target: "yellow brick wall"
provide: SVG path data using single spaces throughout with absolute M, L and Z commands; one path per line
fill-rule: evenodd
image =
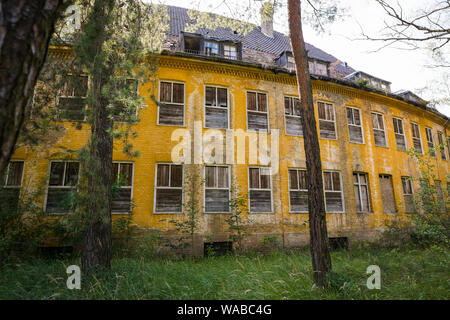
M 336 111 L 337 141 L 320 139 L 323 170 L 340 170 L 344 191 L 345 213 L 326 214 L 330 236 L 362 236 L 382 227 L 385 220 L 393 215 L 383 214 L 378 174 L 392 174 L 398 216 L 404 215 L 404 209 L 401 176 L 418 176 L 416 163 L 404 151 L 397 151 L 392 121 L 393 116 L 403 118 L 408 149 L 412 146 L 410 121 L 419 123 L 424 151 L 429 150 L 426 143 L 425 126 L 431 127 L 435 135 L 438 130 L 450 137 L 450 130 L 444 131 L 445 120 L 423 109 L 395 99 L 330 82 L 313 80 L 314 101 L 324 101 L 333 103 Z M 250 214 L 253 233 L 287 233 L 286 242 L 295 243 L 295 234 L 299 232 L 307 236 L 307 214 L 289 214 L 288 168 L 305 168 L 303 138 L 284 135 L 284 95 L 298 96 L 295 78 L 286 74 L 275 74 L 269 71 L 248 67 L 176 57 L 162 56 L 156 78 L 185 82 L 186 98 L 186 128 L 193 134 L 194 121 L 201 121 L 203 128 L 204 86 L 208 84 L 227 87 L 229 91 L 230 109 L 230 128 L 246 131 L 246 89 L 267 92 L 271 129 L 279 129 L 279 172 L 272 177 L 273 214 Z M 182 219 L 183 215 L 153 214 L 154 200 L 155 162 L 171 162 L 171 150 L 180 142 L 171 140 L 172 133 L 181 127 L 157 125 L 157 107 L 150 98 L 149 91 L 158 96 L 157 87 L 150 83 L 140 86 L 140 94 L 145 98 L 145 108 L 139 113 L 140 121 L 135 127 L 139 137 L 133 140 L 134 149 L 140 151 L 140 157 L 131 160 L 134 164 L 133 198 L 136 206 L 133 212 L 133 219 L 138 225 L 166 230 L 173 227 L 167 222 L 171 219 Z M 31 188 L 47 178 L 50 159 L 58 159 L 52 153 L 60 151 L 59 145 L 78 150 L 86 144 L 90 130 L 84 122 L 81 130 L 76 130 L 70 122 L 64 122 L 65 132 L 59 135 L 54 144 L 33 150 L 21 148 L 14 153 L 13 159 L 25 159 L 24 189 Z M 356 171 L 368 173 L 373 213 L 356 213 L 352 174 Z M 362 112 L 365 144 L 349 143 L 345 106 L 358 107 Z M 200 233 L 204 235 L 218 235 L 226 233 L 225 214 L 200 214 Z M 388 148 L 376 147 L 373 140 L 371 111 L 383 113 L 387 132 Z M 236 180 L 241 190 L 246 193 L 248 189 L 247 164 L 237 164 L 232 166 L 231 174 Z M 450 161 L 442 161 L 438 151 L 436 163 L 442 183 L 446 189 L 446 176 L 450 171 Z M 130 161 L 121 151 L 120 146 L 116 145 L 113 156 L 113 161 Z M 247 144 L 246 151 L 247 162 L 249 149 Z M 203 198 L 203 190 L 198 196 Z M 209 129 L 202 129 L 204 134 Z

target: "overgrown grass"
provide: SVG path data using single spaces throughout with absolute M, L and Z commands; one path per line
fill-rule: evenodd
M 68 265 L 81 263 L 78 258 L 71 258 L 54 260 L 40 259 L 18 262 L 0 262 L 0 299 L 446 299 L 450 299 L 449 268 L 449 250 L 438 247 L 425 249 L 410 248 L 398 249 L 363 248 L 332 253 L 333 269 L 335 273 L 332 278 L 330 289 L 322 290 L 315 287 L 313 283 L 310 256 L 307 250 L 299 250 L 293 253 L 275 252 L 264 255 L 255 254 L 244 256 L 227 256 L 207 258 L 199 260 L 180 260 L 140 258 L 114 258 L 111 271 L 104 272 L 88 280 L 84 279 L 81 290 L 69 290 L 66 286 L 67 275 L 65 270 Z M 367 276 L 366 271 L 367 267 L 374 264 L 381 268 L 381 290 L 369 290 L 366 286 Z

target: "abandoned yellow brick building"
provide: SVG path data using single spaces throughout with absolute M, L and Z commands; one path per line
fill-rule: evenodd
M 183 32 L 190 19 L 185 8 L 169 7 L 170 27 L 164 48 L 159 57 L 156 86 L 140 84 L 139 91 L 147 106 L 139 112 L 140 121 L 134 126 L 139 135 L 133 141 L 134 148 L 140 151 L 140 157 L 129 159 L 117 147 L 113 156 L 115 175 L 123 174 L 126 180 L 113 204 L 113 218 L 132 214 L 133 222 L 142 227 L 169 230 L 174 228 L 168 220 L 183 218 L 187 172 L 198 171 L 204 181 L 196 190 L 201 203 L 197 246 L 200 251 L 205 241 L 228 241 L 229 198 L 233 185 L 248 196 L 248 230 L 247 245 L 256 245 L 263 236 L 276 236 L 284 246 L 305 245 L 309 239 L 305 156 L 298 105 L 299 97 L 289 40 L 286 36 L 274 31 L 271 23 L 263 23 L 244 37 L 228 29 L 207 30 L 201 29 L 196 33 Z M 417 163 L 406 153 L 412 146 L 423 153 L 450 136 L 449 119 L 409 92 L 391 93 L 389 82 L 356 70 L 314 46 L 308 45 L 315 109 L 320 141 L 329 235 L 334 238 L 369 239 L 383 229 L 385 220 L 414 211 L 412 193 L 420 187 L 407 178 L 419 176 Z M 82 109 L 73 101 L 83 99 L 84 94 L 67 88 L 58 100 L 61 107 L 72 107 L 71 118 L 61 122 L 65 129 L 63 134 L 49 146 L 36 149 L 18 148 L 12 157 L 9 171 L 2 184 L 24 194 L 29 186 L 45 180 L 45 194 L 40 205 L 48 215 L 67 214 L 59 202 L 78 180 L 79 166 L 77 159 L 66 161 L 54 155 L 63 146 L 74 150 L 85 146 L 90 131 L 84 120 Z M 450 144 L 433 154 L 438 176 L 435 182 L 443 193 L 449 189 Z M 163 105 L 157 106 L 149 95 L 149 88 Z M 74 121 L 83 126 L 81 131 L 73 126 Z M 361 85 L 362 79 L 370 85 Z

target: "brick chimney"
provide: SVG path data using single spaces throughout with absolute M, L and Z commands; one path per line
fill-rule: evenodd
M 274 36 L 273 31 L 273 16 L 274 10 L 271 1 L 267 1 L 265 2 L 264 2 L 260 10 L 261 22 L 261 30 L 263 34 L 271 38 L 275 37 Z

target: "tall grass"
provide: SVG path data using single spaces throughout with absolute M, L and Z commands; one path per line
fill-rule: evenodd
M 332 252 L 334 274 L 331 278 L 331 287 L 325 290 L 314 287 L 310 257 L 308 251 L 300 250 L 290 253 L 274 251 L 266 255 L 253 254 L 242 256 L 223 256 L 194 260 L 149 259 L 145 257 L 115 258 L 110 271 L 101 273 L 89 279 L 83 279 L 81 290 L 69 290 L 66 286 L 66 266 L 79 263 L 79 258 L 68 258 L 55 260 L 39 259 L 28 261 L 12 261 L 0 263 L 0 299 L 449 299 L 450 295 L 448 249 L 436 248 L 424 249 L 378 249 L 371 248 Z M 369 290 L 366 286 L 367 275 L 366 270 L 372 263 L 381 267 L 381 290 Z

